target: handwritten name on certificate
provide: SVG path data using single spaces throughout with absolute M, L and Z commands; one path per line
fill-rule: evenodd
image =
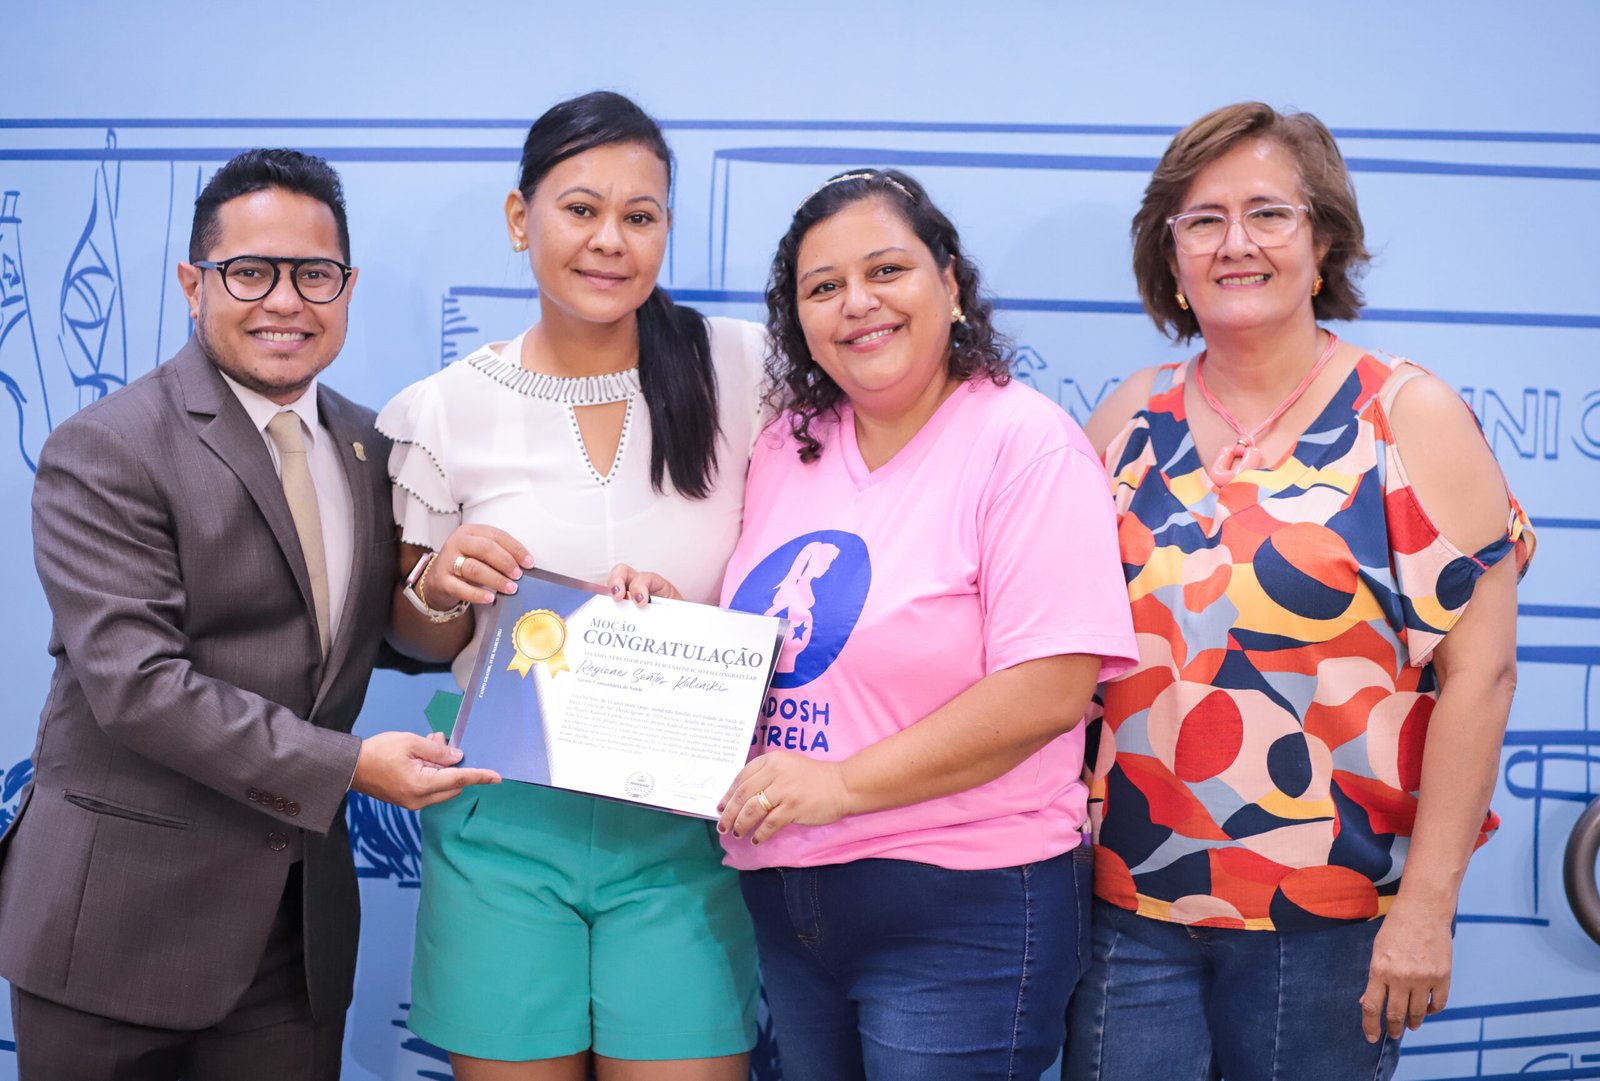
M 499 597 L 451 738 L 468 764 L 495 769 L 508 779 L 582 792 L 710 818 L 717 817 L 716 804 L 747 759 L 752 736 L 786 629 L 786 620 L 680 601 L 654 600 L 643 609 L 603 594 L 601 587 L 537 570 L 523 575 L 516 595 Z

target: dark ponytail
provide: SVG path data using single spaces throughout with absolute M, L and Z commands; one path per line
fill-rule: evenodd
M 640 385 L 652 428 L 650 481 L 657 492 L 664 491 L 667 479 L 681 495 L 703 499 L 714 489 L 718 435 L 717 387 L 706 320 L 697 310 L 676 304 L 658 285 L 637 313 Z M 614 92 L 596 91 L 555 105 L 533 123 L 524 142 L 518 188 L 525 199 L 531 199 L 538 182 L 558 163 L 599 146 L 636 143 L 654 153 L 666 167 L 670 192 L 674 160 L 658 125 L 631 100 Z
M 651 481 L 655 491 L 662 492 L 667 475 L 678 493 L 699 500 L 711 494 L 716 468 L 715 446 L 719 434 L 716 379 L 712 361 L 707 323 L 698 311 L 675 304 L 665 291 L 657 285 L 638 312 L 641 393 L 648 408 L 652 427 Z

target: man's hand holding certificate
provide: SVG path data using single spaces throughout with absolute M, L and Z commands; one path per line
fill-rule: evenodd
M 522 577 L 517 594 L 498 598 L 493 627 L 483 641 L 450 743 L 463 749 L 467 763 L 497 770 L 506 778 L 579 791 L 716 819 L 717 803 L 744 764 L 785 629 L 782 619 L 657 598 L 645 607 L 601 596 L 598 587 L 536 570 Z

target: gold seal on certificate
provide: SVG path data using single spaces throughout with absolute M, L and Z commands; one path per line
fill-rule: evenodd
M 511 636 L 515 655 L 506 669 L 526 677 L 533 663 L 545 662 L 550 676 L 569 670 L 563 654 L 568 632 L 563 618 L 547 608 L 524 613 L 515 623 Z

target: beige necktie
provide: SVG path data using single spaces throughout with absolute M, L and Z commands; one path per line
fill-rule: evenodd
M 325 660 L 330 647 L 329 598 L 327 569 L 320 515 L 299 416 L 291 411 L 281 411 L 267 424 L 267 432 L 279 452 L 281 480 L 287 502 L 293 518 L 309 574 L 322 653 Z

